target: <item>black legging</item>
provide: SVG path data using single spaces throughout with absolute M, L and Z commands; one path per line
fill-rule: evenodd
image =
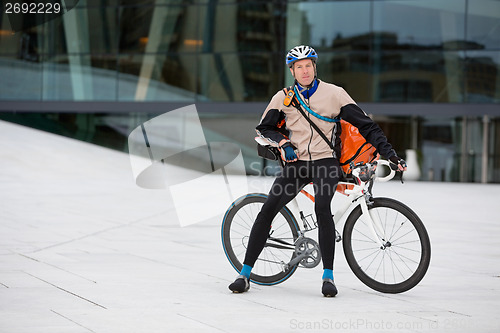
M 323 265 L 323 269 L 333 269 L 333 263 L 335 247 L 335 228 L 331 212 L 331 201 L 335 192 L 341 171 L 338 160 L 333 157 L 314 161 L 299 161 L 287 164 L 272 185 L 269 195 L 257 217 L 251 231 L 245 257 L 244 264 L 253 267 L 257 259 L 264 247 L 269 234 L 271 224 L 273 219 L 282 208 L 295 197 L 302 188 L 309 183 L 313 183 L 315 198 L 315 212 L 318 224 L 318 236 Z

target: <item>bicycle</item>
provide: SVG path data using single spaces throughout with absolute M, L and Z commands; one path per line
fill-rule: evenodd
M 336 230 L 336 242 L 342 241 L 345 256 L 350 269 L 367 286 L 382 293 L 402 293 L 416 286 L 423 278 L 430 264 L 431 249 L 429 237 L 424 225 L 416 213 L 403 203 L 390 198 L 372 197 L 373 180 L 388 181 L 396 174 L 387 161 L 380 160 L 371 163 L 351 165 L 351 178 L 342 179 L 338 184 L 336 191 L 348 196 L 342 206 L 336 207 L 333 216 L 336 227 L 345 219 L 342 235 Z M 262 285 L 275 285 L 283 282 L 292 276 L 299 266 L 307 268 L 315 268 L 321 261 L 319 244 L 313 239 L 304 235 L 318 227 L 312 214 L 305 215 L 295 197 L 287 206 L 283 207 L 274 219 L 264 248 L 253 268 L 250 278 L 252 282 Z M 261 193 L 252 193 L 241 197 L 233 202 L 224 215 L 221 231 L 223 247 L 228 260 L 237 272 L 241 270 L 249 235 L 256 216 L 268 196 Z M 384 177 L 377 177 L 375 169 L 382 165 L 389 167 L 389 174 Z M 267 146 L 270 150 L 284 168 L 284 163 L 279 156 L 277 148 Z M 299 193 L 314 201 L 314 196 L 303 188 Z M 298 212 L 300 220 L 294 215 L 288 205 Z M 297 222 L 302 221 L 302 229 Z

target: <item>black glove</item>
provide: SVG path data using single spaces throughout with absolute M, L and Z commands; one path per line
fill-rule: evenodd
M 391 162 L 391 167 L 393 170 L 400 171 L 404 171 L 407 167 L 406 161 L 405 161 L 396 155 L 389 157 L 389 161 Z

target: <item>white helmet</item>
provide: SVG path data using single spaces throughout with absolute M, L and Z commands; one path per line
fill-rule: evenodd
M 316 52 L 312 47 L 303 45 L 301 45 L 293 48 L 289 51 L 286 57 L 286 64 L 291 68 L 294 62 L 304 59 L 310 59 L 315 63 L 318 58 L 318 56 Z

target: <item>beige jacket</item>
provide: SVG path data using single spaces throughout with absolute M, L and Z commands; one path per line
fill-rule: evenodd
M 340 158 L 340 139 L 341 127 L 339 122 L 328 122 L 318 118 L 302 108 L 311 121 L 317 125 L 334 145 L 334 151 L 329 146 L 296 108 L 291 105 L 287 107 L 283 104 L 286 97 L 284 91 L 280 90 L 275 94 L 264 112 L 260 122 L 256 129 L 258 135 L 275 146 L 284 138 L 288 140 L 297 148 L 299 160 L 316 160 L 329 157 Z M 361 110 L 343 88 L 335 85 L 318 80 L 318 87 L 308 100 L 301 93 L 297 94 L 313 111 L 323 117 L 334 118 L 339 116 L 358 128 L 367 141 L 374 145 L 381 154 L 388 158 L 395 154 L 380 128 Z

